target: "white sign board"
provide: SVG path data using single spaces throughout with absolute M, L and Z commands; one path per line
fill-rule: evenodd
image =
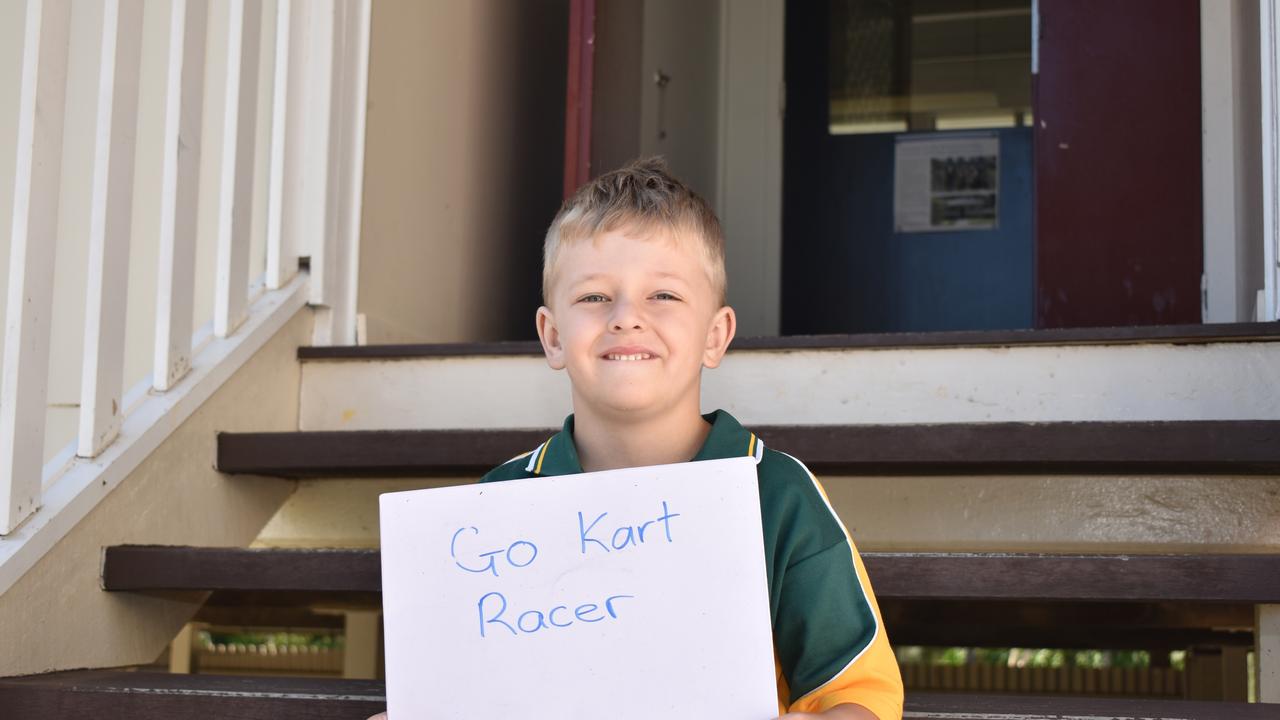
M 389 718 L 492 720 L 515 718 L 649 719 L 720 718 L 727 720 L 767 720 L 777 715 L 776 683 L 755 461 L 750 457 L 384 494 L 381 498 L 381 548 Z
M 999 137 L 994 133 L 973 134 L 921 135 L 902 135 L 897 137 L 895 145 L 894 212 L 895 233 L 905 233 L 995 229 L 998 224 L 999 168 Z

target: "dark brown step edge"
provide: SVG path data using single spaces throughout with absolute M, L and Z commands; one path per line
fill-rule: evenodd
M 1064 555 L 991 553 L 863 553 L 863 557 L 878 597 L 909 599 L 1020 600 L 1037 601 L 1184 601 L 1262 603 L 1280 603 L 1280 555 L 1249 554 L 1177 555 Z M 376 550 L 337 549 L 329 550 L 209 548 L 177 546 L 114 546 L 104 549 L 102 587 L 109 591 L 208 591 L 381 592 L 380 553 Z
M 0 679 L 0 706 L 15 717 L 156 720 L 196 716 L 206 720 L 359 720 L 385 709 L 385 684 L 381 681 L 202 675 L 169 675 L 157 673 L 108 671 L 76 671 L 34 676 Z M 978 720 L 1017 717 L 1033 720 L 1056 720 L 1063 717 L 1088 717 L 1199 720 L 1274 718 L 1275 706 L 1232 702 L 998 694 L 908 692 L 904 703 L 905 717 Z
M 891 425 L 766 426 L 754 428 L 767 446 L 801 458 L 814 472 L 831 475 L 1089 474 L 1195 474 L 1280 475 L 1280 420 L 1226 420 L 1218 421 L 1006 423 Z M 395 430 L 217 434 L 216 468 L 223 472 L 295 477 L 320 477 L 477 475 L 541 444 L 554 430 Z
M 172 720 L 176 718 L 198 718 L 210 720 L 361 720 L 386 709 L 384 682 L 376 681 L 308 678 L 168 674 L 142 671 L 95 670 L 66 672 L 0 679 L 0 716 L 7 718 L 94 718 L 100 720 Z
M 1185 325 L 1043 329 L 952 331 L 752 337 L 735 339 L 730 350 L 888 349 L 927 348 L 967 348 L 1054 345 L 1202 344 L 1226 342 L 1255 342 L 1280 341 L 1280 322 Z M 540 343 L 533 341 L 506 341 L 502 342 L 401 344 L 354 346 L 300 347 L 298 353 L 299 360 L 394 360 L 436 357 L 542 355 Z

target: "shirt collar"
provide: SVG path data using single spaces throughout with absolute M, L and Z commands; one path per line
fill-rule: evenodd
M 698 461 L 748 456 L 754 456 L 758 463 L 763 456 L 763 443 L 754 434 L 742 427 L 736 419 L 722 409 L 702 416 L 712 427 L 704 443 L 692 461 Z M 565 420 L 561 430 L 545 442 L 531 456 L 526 469 L 536 475 L 550 476 L 583 473 L 573 437 L 574 417 L 571 413 Z

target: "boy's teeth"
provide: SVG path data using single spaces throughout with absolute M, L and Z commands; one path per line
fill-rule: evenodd
M 629 354 L 625 355 L 617 354 L 609 354 L 606 359 L 617 361 L 629 361 L 650 359 L 650 354 Z

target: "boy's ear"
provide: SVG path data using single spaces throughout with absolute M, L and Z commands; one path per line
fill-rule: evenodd
M 549 366 L 555 370 L 560 370 L 565 368 L 564 351 L 552 312 L 547 306 L 540 306 L 536 315 L 536 328 Z
M 710 369 L 718 367 L 735 335 L 736 329 L 736 315 L 731 307 L 725 306 L 717 311 L 708 332 L 704 353 L 703 366 Z

